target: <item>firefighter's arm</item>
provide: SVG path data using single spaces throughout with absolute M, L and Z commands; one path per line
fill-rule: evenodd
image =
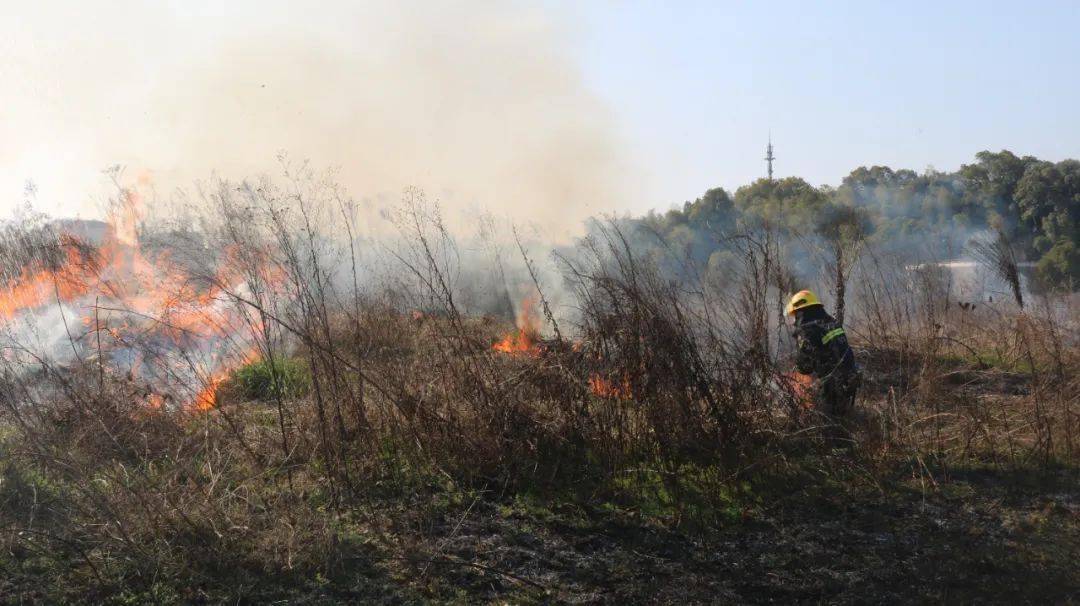
M 816 364 L 817 348 L 812 341 L 813 336 L 805 333 L 800 333 L 797 337 L 797 351 L 795 365 L 798 372 L 802 374 L 813 374 Z

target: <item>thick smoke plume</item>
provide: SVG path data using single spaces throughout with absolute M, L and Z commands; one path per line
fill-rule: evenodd
M 449 209 L 448 220 L 463 222 L 462 211 L 481 209 L 533 222 L 554 232 L 577 228 L 586 216 L 614 208 L 625 190 L 633 191 L 607 109 L 588 91 L 570 55 L 572 36 L 555 12 L 477 2 L 351 7 L 344 3 L 311 8 L 271 3 L 201 12 L 196 6 L 178 17 L 166 9 L 131 4 L 93 11 L 52 6 L 32 10 L 8 46 L 13 65 L 0 99 L 8 109 L 0 119 L 0 133 L 6 144 L 0 152 L 0 179 L 7 200 L 16 200 L 27 178 L 37 183 L 38 206 L 57 215 L 95 212 L 86 199 L 102 168 L 117 163 L 150 170 L 160 198 L 214 171 L 233 178 L 272 170 L 278 152 L 322 166 L 339 166 L 342 185 L 375 208 L 397 201 L 404 187 L 420 186 Z

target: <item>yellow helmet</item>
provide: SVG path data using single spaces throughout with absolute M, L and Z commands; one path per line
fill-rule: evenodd
M 793 315 L 797 310 L 816 305 L 821 305 L 821 302 L 813 292 L 809 290 L 802 290 L 792 296 L 785 310 L 785 315 Z

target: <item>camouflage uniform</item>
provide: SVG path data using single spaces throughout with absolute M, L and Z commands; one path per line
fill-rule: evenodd
M 854 359 L 854 355 L 841 325 L 818 305 L 797 310 L 795 334 L 797 345 L 796 367 L 800 373 L 815 376 L 817 389 L 816 402 L 818 409 L 830 415 L 841 416 L 848 414 L 854 406 L 855 396 L 861 380 L 860 371 Z

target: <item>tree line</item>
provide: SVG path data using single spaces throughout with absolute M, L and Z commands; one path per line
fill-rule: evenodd
M 929 243 L 936 256 L 959 257 L 974 238 L 987 237 L 1006 243 L 1020 260 L 1034 263 L 1037 281 L 1048 288 L 1075 289 L 1080 283 L 1080 161 L 1069 159 L 1054 163 L 1004 150 L 996 153 L 984 150 L 954 172 L 898 170 L 885 166 L 859 167 L 846 176 L 839 186 L 814 187 L 801 178 L 761 179 L 737 189 L 733 196 L 721 188 L 710 189 L 698 198 L 661 214 L 654 212 L 636 221 L 670 245 L 682 248 L 692 259 L 714 266 L 723 261 L 726 249 L 722 235 L 737 227 L 769 226 L 781 231 L 819 238 L 841 251 L 846 242 L 868 240 L 884 244 Z

